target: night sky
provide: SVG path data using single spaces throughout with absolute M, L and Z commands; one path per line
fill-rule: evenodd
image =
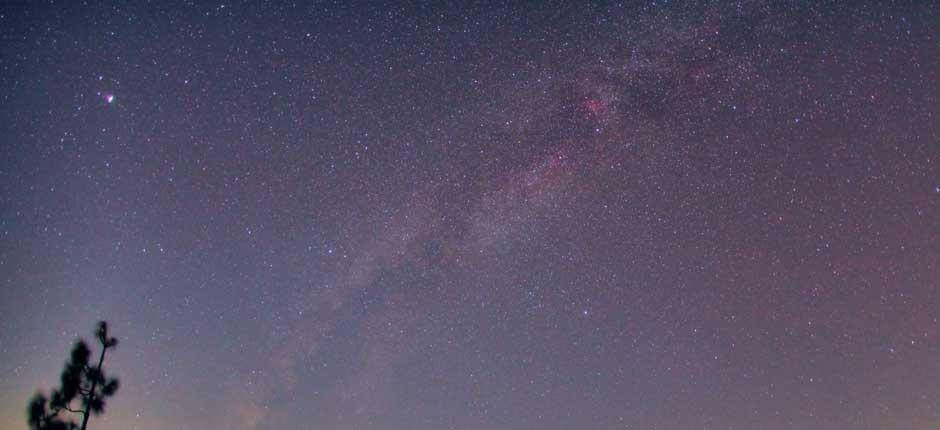
M 135 1 L 123 5 L 8 1 L 0 3 L 0 429 L 26 429 L 25 410 L 30 395 L 53 387 L 75 337 L 91 339 L 95 321 L 105 318 L 121 343 L 104 365 L 123 385 L 94 429 L 373 429 L 382 430 L 741 429 L 940 429 L 940 4 L 933 2 L 836 2 L 794 1 L 572 3 L 395 6 L 270 2 L 176 4 Z

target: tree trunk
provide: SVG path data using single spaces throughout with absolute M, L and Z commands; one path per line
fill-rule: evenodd
M 86 430 L 87 423 L 89 419 L 91 412 L 90 408 L 91 406 L 91 402 L 94 398 L 96 394 L 95 393 L 96 386 L 98 382 L 96 378 L 92 383 L 89 395 L 88 402 L 84 409 L 81 430 Z M 99 362 L 97 366 L 97 372 L 100 377 L 101 373 L 101 369 L 107 348 L 102 343 L 102 350 L 99 358 Z

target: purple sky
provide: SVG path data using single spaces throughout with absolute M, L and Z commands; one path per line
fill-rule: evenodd
M 560 430 L 565 429 L 937 429 L 940 425 L 940 20 L 937 2 L 714 2 L 709 6 L 660 1 L 604 5 L 572 4 L 379 6 L 309 2 L 123 2 L 119 5 L 0 1 L 0 397 L 0 429 L 25 429 L 25 406 L 32 393 L 53 387 L 75 337 L 91 338 L 95 320 L 106 319 L 121 343 L 105 364 L 123 383 L 104 416 L 90 421 L 95 430 L 192 429 Z

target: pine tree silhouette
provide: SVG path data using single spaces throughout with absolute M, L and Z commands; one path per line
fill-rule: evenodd
M 41 392 L 36 394 L 30 402 L 27 411 L 27 420 L 31 430 L 86 430 L 88 421 L 91 415 L 99 415 L 104 412 L 105 400 L 115 394 L 119 385 L 118 378 L 107 378 L 102 368 L 106 352 L 116 347 L 118 342 L 116 338 L 108 336 L 108 329 L 106 321 L 100 321 L 94 334 L 102 347 L 96 366 L 89 365 L 91 351 L 83 340 L 79 339 L 76 343 L 61 375 L 61 387 L 52 391 L 51 398 L 47 399 Z M 81 416 L 81 425 L 64 417 L 66 412 Z M 73 407 L 73 403 L 78 403 L 77 407 Z

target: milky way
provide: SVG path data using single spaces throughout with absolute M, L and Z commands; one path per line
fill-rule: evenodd
M 940 248 L 939 10 L 930 2 L 741 2 L 698 5 L 649 2 L 470 7 L 381 7 L 259 3 L 95 5 L 0 4 L 0 125 L 0 281 L 0 428 L 26 428 L 24 412 L 30 394 L 53 387 L 70 343 L 106 318 L 122 345 L 107 359 L 123 386 L 94 428 L 561 429 L 832 429 L 940 427 Z

